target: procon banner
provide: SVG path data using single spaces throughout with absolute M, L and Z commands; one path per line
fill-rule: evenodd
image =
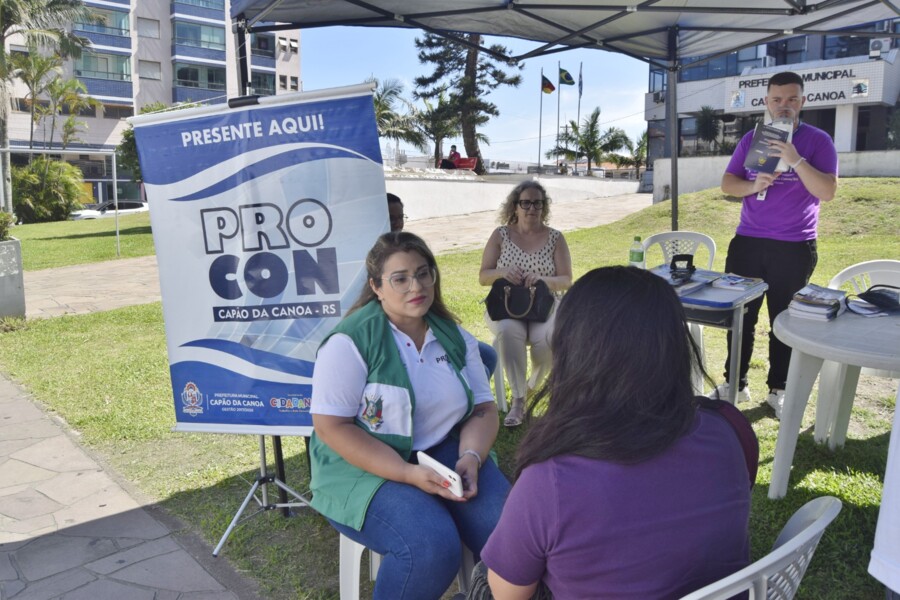
M 370 85 L 264 98 L 248 106 L 205 107 L 132 118 L 158 261 L 177 430 L 285 435 L 310 433 L 311 375 L 319 343 L 347 311 L 365 283 L 364 258 L 378 236 L 389 229 L 383 173 Z

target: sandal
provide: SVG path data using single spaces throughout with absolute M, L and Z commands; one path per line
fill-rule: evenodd
M 522 424 L 524 417 L 524 399 L 514 399 L 510 409 L 505 418 L 503 423 L 505 427 L 516 427 Z

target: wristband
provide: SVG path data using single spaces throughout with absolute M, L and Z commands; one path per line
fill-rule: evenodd
M 793 170 L 794 170 L 803 162 L 807 160 L 805 158 L 801 156 L 794 164 L 789 165 L 789 167 Z
M 459 456 L 459 460 L 466 455 L 471 455 L 475 457 L 477 461 L 478 465 L 478 469 L 480 469 L 482 465 L 482 460 L 479 453 L 476 451 L 471 449 L 467 449 Z

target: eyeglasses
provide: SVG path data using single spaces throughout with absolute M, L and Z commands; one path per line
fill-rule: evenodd
M 404 221 L 408 219 L 408 217 L 406 214 L 403 214 L 399 215 L 389 216 L 389 220 L 392 221 Z
M 539 200 L 532 201 L 528 200 L 521 201 L 517 201 L 517 205 L 521 207 L 526 210 L 529 210 L 533 208 L 541 210 L 543 208 L 544 202 Z
M 421 288 L 430 288 L 435 285 L 437 277 L 436 270 L 430 267 L 425 267 L 417 271 L 414 275 L 410 275 L 403 273 L 396 273 L 387 278 L 393 290 L 404 295 L 412 290 L 414 280 L 418 282 Z M 386 280 L 383 277 L 381 281 Z

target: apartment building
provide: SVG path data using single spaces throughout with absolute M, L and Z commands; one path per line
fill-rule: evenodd
M 722 121 L 721 143 L 734 143 L 764 115 L 764 100 L 769 76 L 789 69 L 804 78 L 805 103 L 801 119 L 832 134 L 839 153 L 887 149 L 887 126 L 897 106 L 900 93 L 900 50 L 896 41 L 889 37 L 865 37 L 845 35 L 812 35 L 795 37 L 749 48 L 694 65 L 688 64 L 678 73 L 677 102 L 680 156 L 688 156 L 709 151 L 710 147 L 697 136 L 697 117 L 703 107 L 712 107 Z M 655 159 L 669 156 L 669 145 L 666 139 L 666 104 L 667 71 L 651 66 L 648 92 L 645 97 L 645 118 L 648 124 L 648 153 L 649 165 Z M 900 33 L 900 18 L 871 24 L 862 29 L 876 33 Z
M 85 111 L 78 118 L 85 124 L 76 141 L 68 145 L 67 151 L 79 151 L 77 155 L 65 154 L 63 158 L 78 165 L 84 173 L 86 183 L 98 201 L 112 197 L 111 159 L 91 150 L 112 150 L 120 143 L 122 133 L 127 127 L 126 118 L 139 113 L 142 107 L 157 102 L 169 105 L 185 102 L 220 103 L 240 95 L 237 61 L 236 36 L 232 34 L 229 0 L 83 0 L 99 18 L 89 23 L 72 23 L 75 34 L 90 40 L 91 46 L 77 59 L 66 61 L 63 77 L 79 79 L 86 86 L 88 95 L 100 102 L 102 107 Z M 301 90 L 298 29 L 248 35 L 251 92 L 261 96 Z M 31 133 L 29 109 L 25 100 L 27 89 L 20 81 L 15 84 L 9 122 L 10 147 L 28 148 Z M 50 119 L 46 119 L 34 130 L 34 148 L 61 148 L 61 128 L 65 115 L 56 122 L 56 132 L 49 132 Z M 137 191 L 119 180 L 119 196 L 133 197 Z M 8 51 L 26 51 L 20 40 L 12 39 Z M 117 173 L 120 180 L 128 178 L 128 174 Z

